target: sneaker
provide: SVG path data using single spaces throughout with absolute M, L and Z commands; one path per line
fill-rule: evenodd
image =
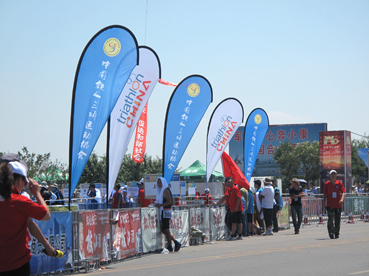
M 237 239 L 238 240 L 243 240 L 243 237 L 242 236 L 238 236 Z
M 339 238 L 339 234 L 335 234 L 335 239 L 338 239 Z
M 236 237 L 232 237 L 231 240 L 233 241 L 239 239 Z
M 177 241 L 175 243 L 175 247 L 174 251 L 177 252 L 179 251 L 181 247 L 181 243 Z
M 231 238 L 233 237 L 229 236 L 224 239 L 227 241 L 231 241 L 233 239 Z
M 329 237 L 332 239 L 334 239 L 334 237 L 333 233 L 329 233 Z
M 169 253 L 173 252 L 173 247 L 171 245 L 167 247 L 167 249 L 169 252 Z
M 295 234 L 299 234 L 299 230 L 295 230 Z

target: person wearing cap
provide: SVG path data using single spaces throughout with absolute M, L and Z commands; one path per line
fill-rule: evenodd
M 264 188 L 260 195 L 261 201 L 261 205 L 264 216 L 266 226 L 266 230 L 264 234 L 265 236 L 268 235 L 273 235 L 273 230 L 272 232 L 273 224 L 272 220 L 273 218 L 273 206 L 275 202 L 274 199 L 274 193 L 275 195 L 274 189 L 271 184 L 272 184 L 270 179 L 265 177 L 264 182 L 265 185 Z
M 299 234 L 300 227 L 302 222 L 302 207 L 301 198 L 305 196 L 305 194 L 303 188 L 299 185 L 299 181 L 296 177 L 291 180 L 290 190 L 289 192 L 291 200 L 291 212 L 295 233 L 295 234 Z M 297 220 L 296 218 L 297 215 Z
M 38 220 L 50 220 L 50 213 L 48 208 L 40 193 L 40 186 L 33 180 L 27 178 L 27 174 L 26 167 L 18 161 L 12 161 L 10 162 L 1 162 L 0 167 L 0 232 L 0 245 L 0 273 L 7 275 L 30 275 L 30 264 L 31 254 L 28 245 L 28 231 L 27 233 L 28 218 L 34 218 Z M 19 194 L 12 193 L 13 186 L 24 187 L 28 184 L 38 203 L 31 201 L 27 198 Z
M 140 182 L 137 183 L 139 189 L 138 202 L 138 207 L 147 207 L 151 204 L 151 200 L 150 199 L 146 199 L 145 196 L 144 183 L 144 179 L 142 178 Z
M 342 205 L 344 201 L 346 191 L 344 186 L 342 182 L 337 180 L 337 172 L 334 170 L 330 170 L 330 181 L 325 182 L 324 186 L 323 195 L 323 205 L 328 214 L 328 220 L 327 227 L 329 236 L 331 239 L 335 238 L 339 238 L 340 230 L 340 223 L 341 219 Z
M 204 200 L 204 204 L 206 205 L 210 205 L 213 204 L 213 197 L 211 196 L 209 188 L 205 188 L 204 193 L 200 195 L 200 200 Z
M 127 193 L 128 195 L 127 187 L 124 187 L 123 190 L 122 203 L 122 207 L 125 208 L 131 208 L 133 203 L 133 199 L 128 196 Z

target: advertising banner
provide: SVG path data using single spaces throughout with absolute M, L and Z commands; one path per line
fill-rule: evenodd
M 143 253 L 152 252 L 163 248 L 163 236 L 160 229 L 159 212 L 159 208 L 141 208 L 141 214 L 142 236 L 142 249 Z
M 255 108 L 250 114 L 246 122 L 243 140 L 244 144 L 244 170 L 247 181 L 250 181 L 253 173 L 254 166 L 256 161 L 267 131 L 269 127 L 269 119 L 267 114 L 264 110 L 260 108 Z
M 209 208 L 207 207 L 200 207 L 198 208 L 190 208 L 190 226 L 202 231 L 205 235 L 205 242 L 210 240 L 210 225 L 209 212 Z
M 204 77 L 197 75 L 193 75 L 184 79 L 175 89 L 169 101 L 166 115 L 163 144 L 163 176 L 166 180 L 169 183 L 182 157 L 200 122 L 208 107 L 212 101 L 212 89 L 210 83 Z
M 181 242 L 182 246 L 189 246 L 189 233 L 190 235 L 189 226 L 189 212 L 186 208 L 186 210 L 173 210 L 172 208 L 172 217 L 170 221 L 170 230 L 171 232 L 178 241 Z
M 72 248 L 72 213 L 68 212 L 58 212 L 56 213 L 51 213 L 51 219 L 47 221 L 35 221 L 45 237 L 54 248 L 63 252 L 64 256 L 61 258 L 48 257 L 41 251 L 45 248 L 34 237 L 29 243 L 29 247 L 31 251 L 32 257 L 30 261 L 31 271 L 31 275 L 42 274 L 54 271 L 59 271 L 73 267 Z
M 324 183 L 330 179 L 329 174 L 330 170 L 337 170 L 337 180 L 341 181 L 344 185 L 347 193 L 352 192 L 351 181 L 351 133 L 347 131 L 322 131 L 320 133 L 319 146 L 320 144 L 321 182 L 321 191 L 323 191 Z
M 222 207 L 218 208 L 210 208 L 210 230 L 211 240 L 219 240 L 224 238 L 226 234 L 227 228 L 225 224 L 225 219 L 226 211 L 225 207 Z
M 96 258 L 100 258 L 101 261 L 106 261 L 110 260 L 110 254 L 111 250 L 110 245 L 111 240 L 110 231 L 110 211 L 79 211 L 79 250 L 81 259 Z
M 113 189 L 127 148 L 136 127 L 137 123 L 156 84 L 160 76 L 160 63 L 158 57 L 154 51 L 147 47 L 139 46 L 139 64 L 133 69 L 111 113 L 109 122 L 108 151 L 109 170 L 108 185 L 110 194 Z M 135 146 L 142 146 L 144 142 L 145 136 L 139 133 L 137 142 L 135 140 Z M 143 131 L 141 126 L 137 126 L 137 130 Z
M 222 154 L 235 133 L 240 125 L 243 121 L 244 115 L 243 106 L 237 99 L 233 98 L 228 98 L 219 103 L 218 105 L 214 110 L 209 121 L 207 137 L 207 147 L 206 170 L 206 181 L 207 183 Z
M 138 57 L 137 42 L 133 34 L 127 29 L 121 26 L 116 25 L 107 27 L 98 32 L 89 42 L 85 48 L 80 58 L 76 72 L 73 91 L 71 115 L 70 142 L 69 172 L 70 178 L 70 198 L 71 198 L 86 164 L 120 94 L 132 71 L 138 62 Z
M 116 218 L 117 223 L 112 226 L 113 244 L 113 252 L 116 252 L 116 259 L 123 259 L 137 254 L 142 252 L 142 248 L 141 243 L 142 239 L 141 230 L 141 221 L 140 212 L 139 208 L 134 210 L 115 211 L 112 218 Z
M 278 225 L 280 229 L 288 229 L 290 228 L 289 217 L 289 201 L 287 200 L 288 201 L 283 201 L 283 205 L 282 209 L 278 214 Z
M 148 175 L 144 175 L 145 189 L 145 198 L 154 199 L 156 199 L 156 191 L 157 193 L 156 186 L 156 182 L 157 178 L 162 176 L 159 174 L 146 174 Z M 173 197 L 177 197 L 181 196 L 181 187 L 180 178 L 179 174 L 173 174 L 171 180 L 168 184 L 168 186 L 171 190 Z
M 273 158 L 275 150 L 282 143 L 288 141 L 295 145 L 305 142 L 310 142 L 319 141 L 319 132 L 327 130 L 327 124 L 324 123 L 320 124 L 309 124 L 287 125 L 270 125 L 268 129 L 255 161 L 255 165 L 252 173 L 253 177 L 276 176 L 281 176 L 279 165 L 275 161 Z M 243 146 L 244 142 L 244 131 L 245 127 L 239 127 L 229 144 L 229 154 L 245 175 L 244 152 Z
M 146 149 L 147 124 L 147 122 L 148 102 L 147 102 L 145 107 L 137 124 L 136 129 L 135 139 L 132 157 L 135 162 L 139 164 L 143 162 L 144 157 Z

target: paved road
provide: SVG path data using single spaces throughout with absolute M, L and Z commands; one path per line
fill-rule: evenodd
M 147 254 L 141 258 L 133 259 L 108 265 L 101 271 L 96 270 L 89 275 L 113 276 L 118 275 L 140 276 L 157 275 L 165 276 L 198 275 L 206 276 L 215 275 L 266 275 L 270 276 L 289 275 L 328 275 L 332 276 L 347 275 L 369 275 L 369 223 L 359 222 L 355 224 L 341 224 L 341 238 L 331 240 L 327 233 L 326 225 L 309 225 L 300 230 L 300 235 L 294 235 L 293 229 L 281 231 L 273 236 L 260 236 L 245 238 L 241 241 L 217 241 L 213 243 L 200 246 L 183 247 L 179 252 L 168 254 Z

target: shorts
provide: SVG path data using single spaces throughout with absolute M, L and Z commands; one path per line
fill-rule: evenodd
M 239 224 L 242 223 L 242 211 L 236 211 L 238 212 L 234 212 L 231 214 L 232 222 L 233 223 Z
M 249 223 L 253 222 L 253 214 L 247 213 L 247 218 L 248 222 L 251 222 Z
M 161 214 L 161 230 L 165 230 L 170 228 L 170 218 L 163 218 L 163 211 Z

